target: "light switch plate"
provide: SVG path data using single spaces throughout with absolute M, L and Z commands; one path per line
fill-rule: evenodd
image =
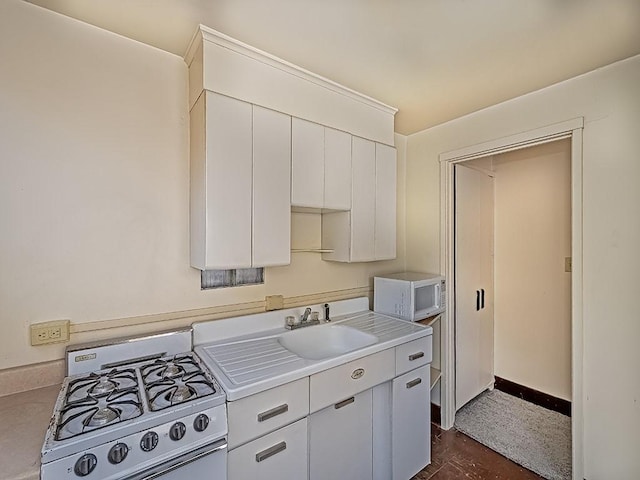
M 572 257 L 565 257 L 564 266 L 565 264 L 565 272 L 572 272 Z
M 265 296 L 265 310 L 267 311 L 283 309 L 284 305 L 283 295 L 273 295 L 271 296 Z

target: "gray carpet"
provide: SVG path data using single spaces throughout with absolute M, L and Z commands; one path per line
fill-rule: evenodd
M 569 417 L 541 407 L 497 390 L 484 392 L 456 413 L 455 428 L 506 457 L 550 480 L 571 480 L 571 421 Z

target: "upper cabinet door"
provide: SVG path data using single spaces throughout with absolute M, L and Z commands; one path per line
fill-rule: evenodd
M 351 135 L 345 132 L 326 127 L 324 128 L 324 208 L 328 209 L 343 210 L 349 210 L 351 206 Z
M 376 177 L 375 188 L 376 192 L 375 203 L 375 256 L 376 260 L 392 259 L 396 258 L 396 164 L 396 149 L 382 144 L 376 144 Z
M 250 104 L 207 91 L 200 98 L 191 112 L 191 189 L 192 266 L 202 270 L 213 269 L 246 268 L 251 266 L 252 154 L 252 108 Z
M 351 261 L 354 262 L 375 260 L 374 242 L 376 194 L 375 190 L 376 178 L 376 168 L 375 143 L 371 141 L 357 137 L 353 137 L 352 142 L 352 198 L 351 221 Z
M 292 118 L 292 165 L 291 188 L 291 204 L 294 206 L 320 208 L 324 207 L 324 126 L 296 118 Z
M 253 266 L 263 266 L 285 265 L 290 263 L 290 237 L 291 211 L 290 192 L 291 170 L 291 116 L 257 106 L 253 106 L 253 238 L 252 261 Z

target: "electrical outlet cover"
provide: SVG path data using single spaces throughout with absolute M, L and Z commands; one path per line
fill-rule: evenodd
M 283 309 L 284 307 L 284 301 L 282 295 L 274 295 L 270 296 L 265 296 L 265 310 L 267 311 Z
M 30 327 L 31 346 L 35 346 L 56 343 L 61 343 L 69 340 L 70 328 L 70 320 L 59 320 L 55 321 L 33 324 Z

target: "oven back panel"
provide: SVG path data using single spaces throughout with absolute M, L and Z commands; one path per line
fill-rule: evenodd
M 192 328 L 183 329 L 142 336 L 117 339 L 68 346 L 66 352 L 67 376 L 91 372 L 138 362 L 143 360 L 184 353 L 192 350 Z

